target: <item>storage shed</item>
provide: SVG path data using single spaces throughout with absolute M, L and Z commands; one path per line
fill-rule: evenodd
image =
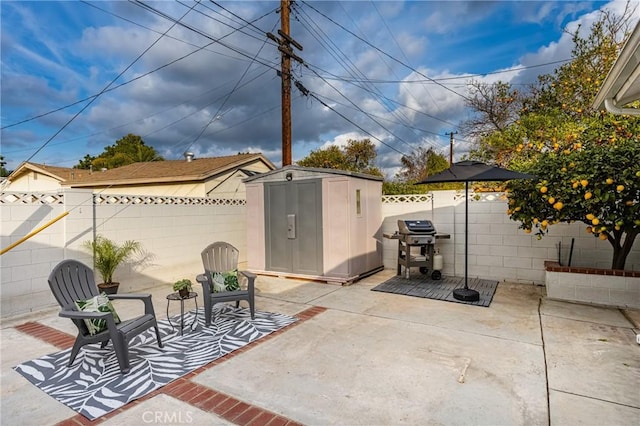
M 382 255 L 382 177 L 338 170 L 287 166 L 286 167 L 244 179 L 247 198 L 247 252 L 248 270 L 258 273 L 315 279 L 339 283 L 349 283 L 383 268 Z

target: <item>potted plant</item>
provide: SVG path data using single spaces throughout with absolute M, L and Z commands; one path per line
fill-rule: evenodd
M 93 252 L 94 260 L 94 268 L 99 272 L 104 282 L 98 284 L 98 289 L 102 292 L 109 294 L 113 294 L 117 293 L 120 282 L 113 282 L 113 275 L 118 266 L 135 255 L 141 253 L 142 248 L 140 243 L 132 240 L 128 240 L 121 244 L 118 244 L 108 238 L 98 235 L 94 241 L 84 241 L 84 247 Z
M 188 298 L 190 292 L 192 288 L 192 282 L 188 279 L 182 279 L 178 281 L 176 281 L 173 285 L 173 290 L 178 292 L 181 298 Z

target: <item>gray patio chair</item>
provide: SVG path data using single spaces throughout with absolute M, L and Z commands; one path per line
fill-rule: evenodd
M 62 308 L 58 316 L 71 319 L 79 331 L 72 349 L 68 366 L 72 365 L 81 347 L 85 345 L 100 342 L 103 349 L 111 339 L 117 358 L 121 373 L 126 374 L 130 371 L 128 344 L 131 339 L 149 328 L 154 326 L 158 345 L 162 347 L 160 335 L 150 294 L 118 294 L 108 295 L 108 299 L 141 300 L 144 304 L 144 315 L 116 324 L 113 315 L 109 312 L 84 312 L 79 310 L 74 303 L 78 300 L 85 300 L 99 295 L 92 270 L 81 262 L 74 260 L 64 260 L 57 265 L 50 274 L 48 280 L 49 286 L 57 301 Z M 105 319 L 108 328 L 91 336 L 84 319 Z
M 205 309 L 205 325 L 210 327 L 212 318 L 212 309 L 215 304 L 221 302 L 236 301 L 236 308 L 239 307 L 240 300 L 245 300 L 248 302 L 252 319 L 254 319 L 255 309 L 254 292 L 255 294 L 254 286 L 256 275 L 247 271 L 238 271 L 238 276 L 239 282 L 242 275 L 246 277 L 247 283 L 246 289 L 242 289 L 231 291 L 214 292 L 214 275 L 217 273 L 223 273 L 237 270 L 239 251 L 231 244 L 224 242 L 214 242 L 204 249 L 201 254 L 205 273 L 198 275 L 196 279 L 202 286 Z

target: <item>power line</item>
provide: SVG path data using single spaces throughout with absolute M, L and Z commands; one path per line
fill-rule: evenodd
M 314 7 L 309 4 L 309 2 L 303 0 L 302 3 L 309 7 L 328 20 L 349 33 L 377 51 L 388 57 L 394 61 L 398 63 L 411 70 L 417 74 L 422 76 L 426 79 L 435 83 L 445 89 L 466 100 L 471 100 L 463 95 L 438 82 L 407 64 L 395 58 L 382 50 L 365 39 L 361 37 L 354 33 L 350 30 L 318 10 Z
M 94 99 L 101 94 L 113 91 L 119 88 L 143 78 L 178 62 L 194 54 L 203 50 L 207 50 L 206 48 L 233 34 L 236 30 L 223 36 L 216 40 L 214 40 L 203 46 L 198 46 L 194 44 L 172 36 L 166 35 L 166 37 L 179 41 L 192 46 L 197 47 L 197 49 L 165 64 L 122 83 L 106 89 L 97 94 L 92 95 L 61 107 L 56 108 L 47 112 L 43 113 L 0 127 L 2 130 L 32 121 L 63 110 L 82 103 L 86 101 Z M 151 28 L 147 27 L 98 7 L 90 3 L 83 1 L 86 4 L 97 9 L 156 33 L 161 34 L 161 33 Z M 255 22 L 274 12 L 270 12 L 255 19 Z M 211 52 L 225 56 L 229 56 L 218 52 Z M 275 64 L 270 67 L 273 68 Z
M 121 76 L 128 70 L 154 46 L 163 38 L 164 34 L 159 37 L 149 46 L 131 63 L 122 71 L 99 93 L 92 99 L 79 111 L 72 117 L 41 146 L 24 162 L 29 161 L 43 149 L 47 146 L 49 142 L 55 138 L 59 134 L 77 117 L 83 112 L 103 93 Z M 187 10 L 180 19 L 182 19 L 196 6 L 197 2 L 195 2 L 191 9 Z M 170 31 L 177 23 L 172 25 L 164 32 L 166 33 Z
M 308 14 L 303 10 L 300 11 L 306 16 L 297 15 L 305 21 L 308 27 L 314 29 L 313 35 L 320 44 L 324 46 L 331 56 L 335 58 L 337 62 L 342 64 L 343 68 L 352 75 L 359 75 L 365 77 L 365 75 L 351 60 L 331 39 L 324 31 L 324 30 L 309 18 L 307 20 Z M 361 88 L 371 94 L 378 99 L 378 103 L 390 113 L 400 120 L 403 119 L 398 115 L 402 115 L 406 121 L 407 117 L 403 113 L 396 110 L 392 110 L 388 105 L 381 101 L 382 99 L 386 98 L 378 88 L 372 84 L 366 84 L 367 88 Z M 323 37 L 329 41 L 324 42 Z M 337 55 L 335 52 L 339 53 L 341 55 Z

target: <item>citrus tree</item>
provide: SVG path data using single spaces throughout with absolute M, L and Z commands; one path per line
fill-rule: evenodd
M 517 119 L 483 134 L 472 157 L 488 158 L 501 165 L 536 175 L 539 179 L 528 181 L 512 181 L 507 185 L 509 204 L 508 214 L 527 232 L 535 232 L 540 239 L 546 234 L 550 225 L 560 222 L 583 222 L 588 232 L 601 239 L 609 241 L 613 248 L 612 268 L 623 269 L 640 228 L 640 119 L 627 116 L 615 116 L 604 111 L 591 110 L 591 103 L 613 63 L 628 31 L 631 19 L 637 11 L 637 5 L 627 3 L 628 9 L 620 16 L 615 16 L 610 12 L 603 12 L 586 36 L 581 36 L 578 28 L 573 34 L 572 60 L 560 66 L 551 74 L 540 76 L 538 82 L 525 93 L 518 92 L 517 103 L 520 109 Z M 512 101 L 514 90 L 503 85 L 495 102 L 505 102 L 504 95 L 509 94 L 507 101 Z M 478 111 L 480 117 L 490 122 L 493 117 L 484 109 Z M 493 92 L 484 90 L 485 97 Z
M 560 222 L 581 222 L 585 224 L 585 231 L 610 243 L 613 249 L 612 269 L 624 269 L 626 259 L 640 230 L 640 139 L 627 136 L 640 134 L 640 120 L 620 122 L 608 115 L 598 120 L 594 119 L 591 125 L 575 137 L 573 133 L 566 135 L 572 141 L 542 153 L 527 167 L 527 171 L 537 176 L 539 180 L 528 180 L 512 181 L 508 184 L 509 214 L 512 220 L 518 221 L 526 233 L 535 232 L 540 238 L 547 233 L 550 225 Z

